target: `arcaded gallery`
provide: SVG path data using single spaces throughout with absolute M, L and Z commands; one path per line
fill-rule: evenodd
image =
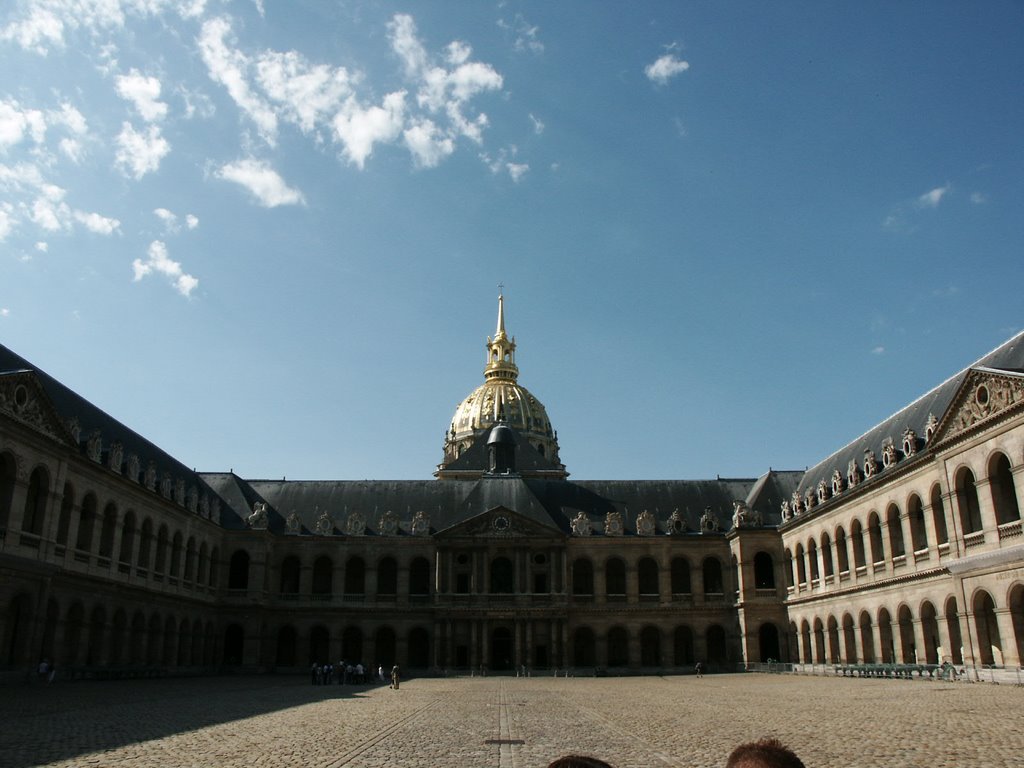
M 711 671 L 770 661 L 820 665 L 951 663 L 965 668 L 1018 669 L 1024 649 L 1024 334 L 1020 334 L 931 389 L 856 440 L 836 434 L 837 451 L 805 470 L 756 472 L 747 478 L 651 481 L 575 481 L 563 461 L 554 424 L 540 400 L 519 382 L 515 339 L 505 332 L 504 298 L 499 297 L 496 330 L 486 343 L 483 379 L 460 403 L 449 421 L 437 416 L 446 437 L 431 481 L 249 481 L 230 472 L 197 473 L 4 346 L 0 356 L 0 673 L 14 679 L 47 658 L 62 675 L 213 674 L 227 670 L 292 672 L 338 660 L 388 667 L 396 662 L 415 674 L 529 673 L 630 674 L 690 671 L 698 660 Z

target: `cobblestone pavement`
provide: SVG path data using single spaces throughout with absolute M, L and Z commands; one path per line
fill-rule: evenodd
M 1024 761 L 1024 688 L 1003 685 L 747 674 L 695 677 L 600 678 L 503 677 L 408 680 L 396 692 L 385 686 L 312 686 L 302 678 L 250 677 L 15 685 L 0 687 L 0 764 L 7 768 L 34 766 L 130 766 L 137 768 L 300 766 L 304 768 L 381 767 L 435 768 L 439 766 L 519 768 L 542 767 L 561 753 L 580 752 L 600 756 L 619 768 L 675 766 L 723 766 L 730 749 L 742 742 L 771 734 L 793 748 L 809 768 L 875 766 L 1020 766 Z

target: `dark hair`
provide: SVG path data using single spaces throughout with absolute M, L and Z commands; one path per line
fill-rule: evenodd
M 613 768 L 609 763 L 594 757 L 579 755 L 566 755 L 555 759 L 549 764 L 547 768 Z
M 805 768 L 803 763 L 794 753 L 775 738 L 765 738 L 755 742 L 746 743 L 736 747 L 730 755 L 726 764 L 726 768 Z

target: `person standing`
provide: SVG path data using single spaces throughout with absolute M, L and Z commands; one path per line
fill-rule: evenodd
M 395 690 L 399 690 L 400 678 L 400 672 L 399 667 L 397 664 L 393 666 L 391 673 L 391 688 Z

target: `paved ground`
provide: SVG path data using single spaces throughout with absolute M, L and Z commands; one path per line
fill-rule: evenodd
M 1020 766 L 1024 760 L 1024 688 L 1002 685 L 747 674 L 697 677 L 600 678 L 465 678 L 409 680 L 397 692 L 385 687 L 313 687 L 300 678 L 250 677 L 110 682 L 64 682 L 0 687 L 0 765 L 9 768 L 32 766 L 131 766 L 135 768 L 191 768 L 195 766 L 339 768 L 345 766 L 542 768 L 554 757 L 573 751 L 598 755 L 620 768 L 675 766 L 722 766 L 734 745 L 769 734 L 795 749 L 809 768 L 876 766 Z

